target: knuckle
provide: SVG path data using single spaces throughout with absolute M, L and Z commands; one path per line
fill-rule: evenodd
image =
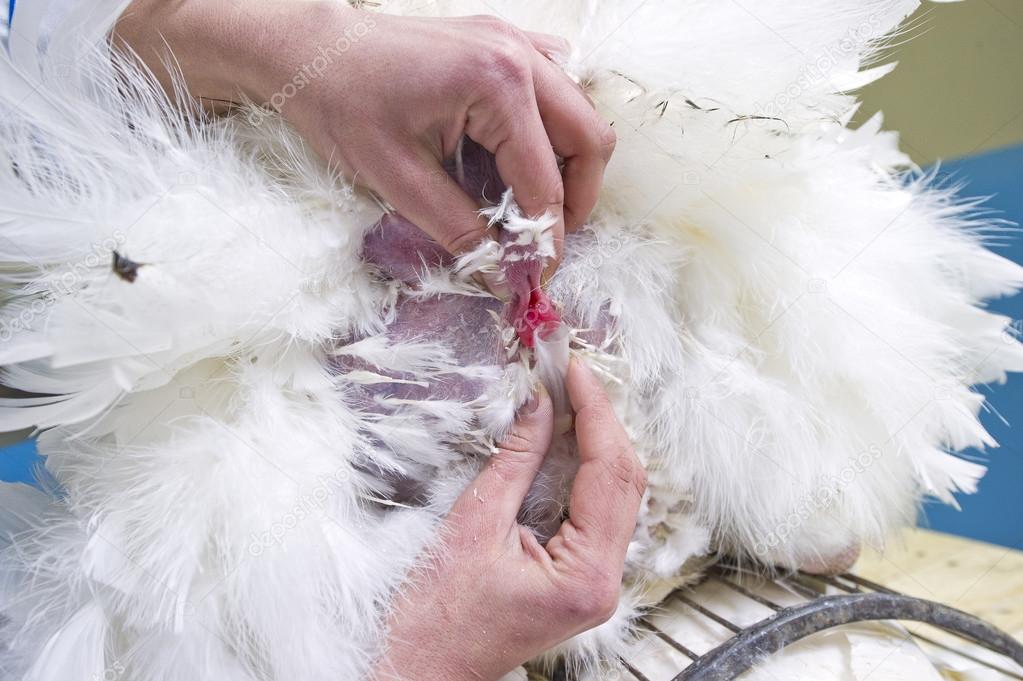
M 618 586 L 612 583 L 603 589 L 595 598 L 593 614 L 594 620 L 596 624 L 602 624 L 610 620 L 614 615 L 617 610 L 618 604 Z
M 462 230 L 455 230 L 446 234 L 442 241 L 442 245 L 450 252 L 456 254 L 462 253 L 472 249 L 482 240 L 484 234 L 475 224 L 473 227 Z
M 636 469 L 636 474 L 633 481 L 634 487 L 640 498 L 644 496 L 648 486 L 648 476 L 645 468 L 641 465 L 637 465 Z
M 513 430 L 507 434 L 499 445 L 499 451 L 515 455 L 531 454 L 535 447 L 528 437 L 523 435 L 515 429 L 511 429 Z
M 559 176 L 550 181 L 551 185 L 547 193 L 549 202 L 553 205 L 563 205 L 565 198 L 565 191 L 563 182 Z
M 620 448 L 608 462 L 609 474 L 616 485 L 623 491 L 641 491 L 645 489 L 645 473 L 630 448 L 626 446 Z
M 596 144 L 598 153 L 606 164 L 611 158 L 617 145 L 617 136 L 614 128 L 602 121 L 597 136 Z
M 619 584 L 606 574 L 596 570 L 591 570 L 590 574 L 584 575 L 578 580 L 576 587 L 567 590 L 563 607 L 567 616 L 578 622 L 593 626 L 606 622 L 613 616 L 617 609 L 619 596 Z
M 527 53 L 515 44 L 509 42 L 493 46 L 485 57 L 483 65 L 484 73 L 498 85 L 506 88 L 521 89 L 531 85 L 532 76 Z
M 535 203 L 544 207 L 558 207 L 563 206 L 565 198 L 565 192 L 564 185 L 560 177 L 556 173 L 551 178 L 538 182 L 536 194 L 528 198 L 532 199 Z

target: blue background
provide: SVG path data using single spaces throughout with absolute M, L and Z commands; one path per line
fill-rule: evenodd
M 981 481 L 978 493 L 971 495 L 957 495 L 962 511 L 934 502 L 926 503 L 921 524 L 936 530 L 957 534 L 1019 549 L 1023 547 L 1023 448 L 1023 374 L 1010 374 L 1007 384 L 982 387 L 993 410 L 982 414 L 982 421 L 1001 446 L 983 453 L 967 452 L 980 456 L 989 467 L 989 471 Z M 1016 145 L 942 164 L 936 180 L 966 183 L 964 196 L 991 196 L 984 205 L 998 213 L 994 215 L 1023 225 L 1023 194 L 1020 189 L 1023 176 L 1023 145 Z M 989 307 L 1016 320 L 1023 319 L 1023 294 L 1010 298 L 992 301 Z M 994 247 L 995 252 L 1023 264 L 1023 235 L 1013 230 L 1004 247 Z M 1009 424 L 1002 423 L 999 413 Z

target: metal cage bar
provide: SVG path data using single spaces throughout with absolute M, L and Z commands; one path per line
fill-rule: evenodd
M 898 594 L 875 592 L 824 596 L 801 605 L 782 609 L 772 616 L 751 627 L 745 629 L 724 643 L 701 657 L 675 677 L 672 681 L 729 681 L 750 668 L 760 659 L 814 633 L 840 625 L 870 620 L 910 620 L 931 624 L 981 645 L 1023 664 L 1023 646 L 1002 631 L 978 618 L 956 609 L 934 602 Z
M 740 583 L 738 570 L 720 565 L 708 572 L 706 580 L 715 580 L 729 589 L 771 610 L 773 614 L 748 627 L 742 627 L 721 614 L 696 601 L 689 589 L 678 589 L 667 597 L 676 600 L 700 615 L 732 632 L 732 636 L 710 651 L 700 655 L 646 618 L 641 621 L 641 627 L 691 661 L 672 681 L 730 681 L 749 669 L 761 659 L 817 632 L 851 623 L 878 620 L 899 620 L 920 622 L 937 627 L 960 638 L 993 651 L 1023 666 L 1023 645 L 1001 630 L 972 615 L 946 605 L 901 594 L 867 579 L 851 574 L 831 576 L 796 573 L 774 580 L 774 584 L 809 600 L 796 605 L 784 606 Z M 910 633 L 914 637 L 997 671 L 1009 677 L 1023 681 L 1022 675 L 953 647 L 917 633 Z M 622 659 L 623 668 L 638 681 L 651 681 L 634 664 Z M 833 588 L 843 593 L 828 595 L 813 588 L 815 584 Z

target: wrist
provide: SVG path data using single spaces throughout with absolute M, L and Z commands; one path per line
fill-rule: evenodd
M 231 101 L 246 97 L 258 104 L 264 104 L 300 71 L 299 57 L 308 46 L 313 30 L 342 23 L 353 10 L 335 0 L 188 0 L 170 3 L 163 0 L 135 0 L 122 15 L 115 28 L 115 41 L 127 44 L 149 67 L 170 93 L 171 80 L 166 64 L 180 71 L 191 95 L 201 99 Z
M 208 37 L 215 54 L 217 86 L 221 91 L 231 90 L 246 97 L 256 104 L 281 110 L 286 101 L 330 70 L 335 81 L 339 78 L 339 66 L 344 52 L 366 35 L 375 24 L 375 17 L 336 0 L 226 0 L 231 26 L 228 30 L 216 30 Z
M 373 668 L 370 681 L 495 681 L 516 665 L 508 665 L 508 669 L 502 671 L 498 656 L 481 637 L 485 632 L 486 626 L 464 628 L 458 625 L 465 619 L 451 610 L 445 602 L 428 601 L 397 611 L 386 634 L 385 648 Z
M 400 657 L 394 658 L 387 657 L 374 664 L 369 681 L 495 681 L 500 677 L 496 676 L 491 677 L 459 667 L 448 662 L 437 660 L 428 663 L 421 659 L 417 660 L 408 660 Z

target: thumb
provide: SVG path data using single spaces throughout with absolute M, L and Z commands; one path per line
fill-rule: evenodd
M 455 506 L 464 513 L 485 509 L 490 520 L 499 520 L 501 527 L 509 527 L 517 522 L 517 514 L 528 491 L 551 445 L 553 430 L 553 407 L 551 399 L 541 384 L 529 402 L 523 407 L 512 429 L 499 445 L 487 464 L 461 496 Z

